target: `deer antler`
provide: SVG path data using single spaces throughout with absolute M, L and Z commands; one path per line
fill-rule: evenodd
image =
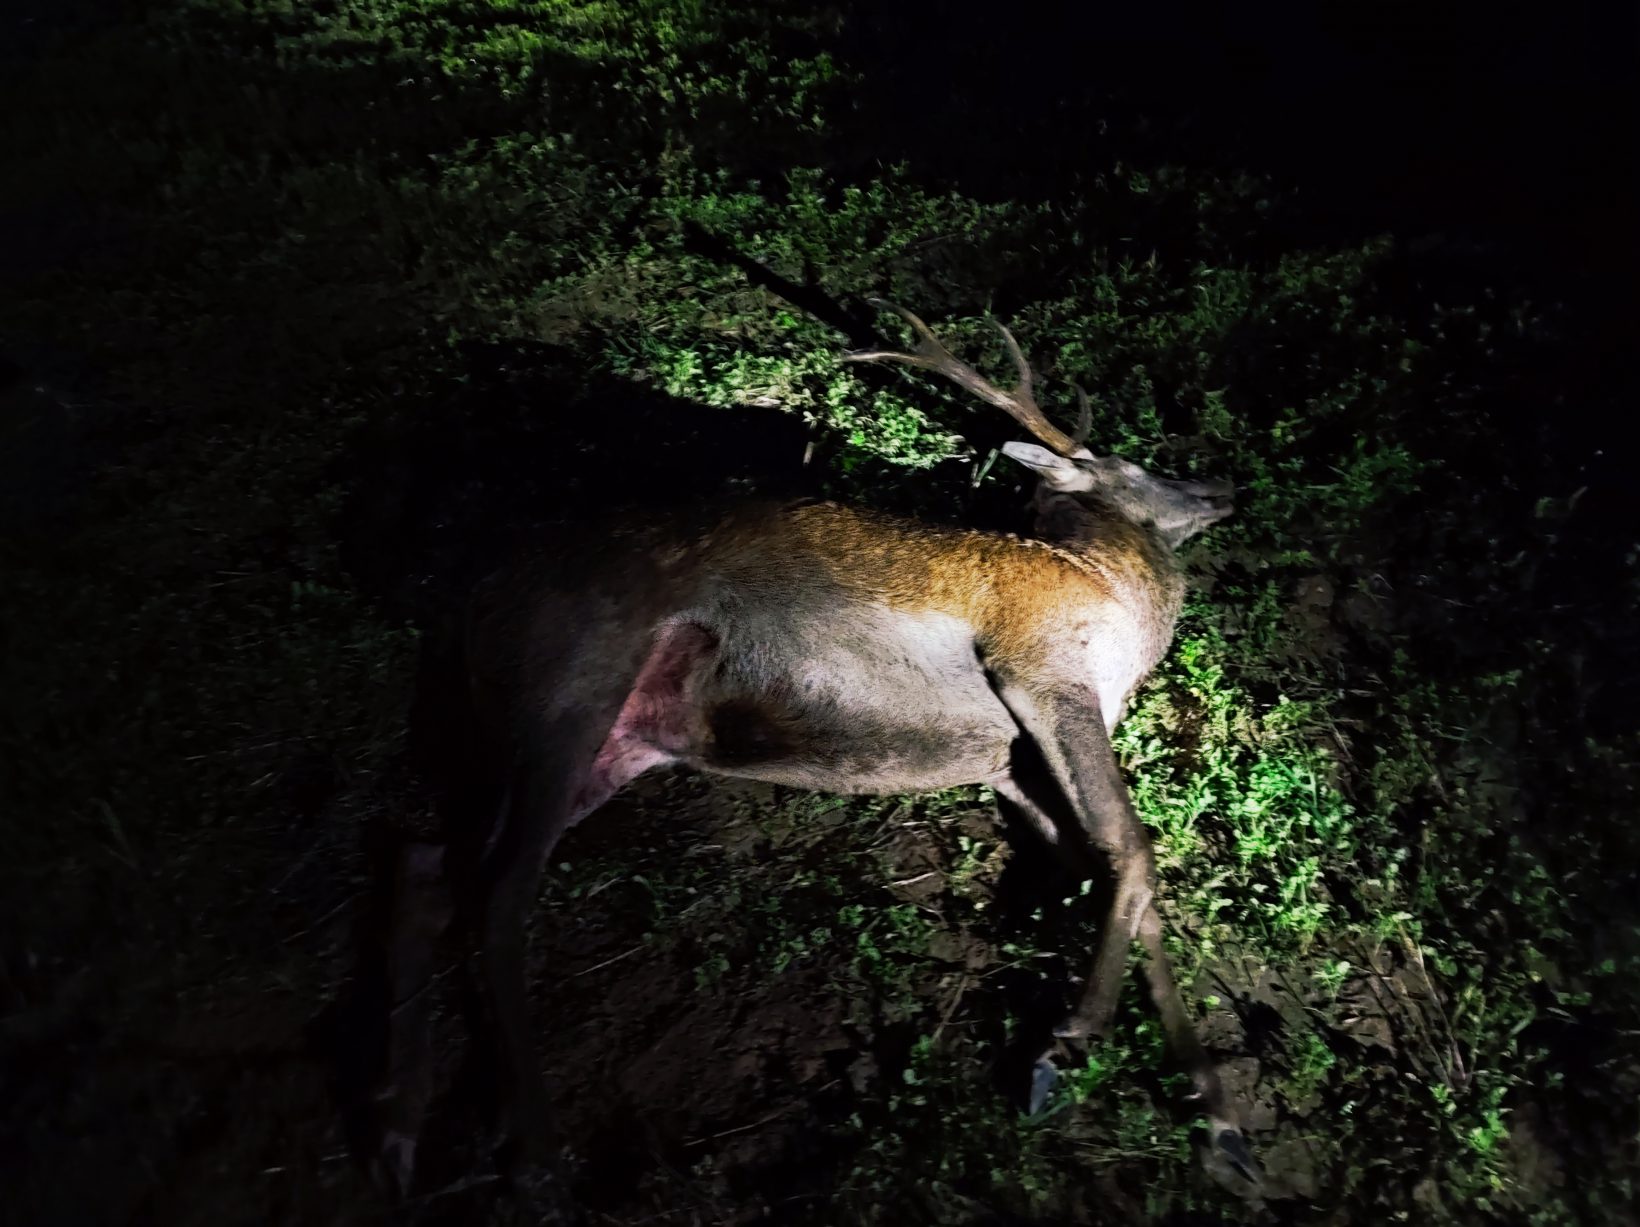
M 1077 426 L 1071 437 L 1079 447 L 1084 447 L 1092 429 L 1092 408 L 1090 399 L 1086 391 L 1078 384 L 1072 383 L 1078 399 L 1079 410 Z
M 953 381 L 986 402 L 1004 410 L 1051 450 L 1067 458 L 1087 453 L 1080 440 L 1067 435 L 1048 420 L 1034 400 L 1032 372 L 1015 338 L 1004 325 L 997 323 L 1018 373 L 1018 385 L 1011 391 L 999 388 L 952 354 L 940 343 L 926 323 L 910 311 L 885 300 L 873 298 L 868 301 L 874 306 L 896 313 L 911 327 L 918 341 L 910 353 L 885 350 L 854 351 L 842 356 L 844 361 L 894 361 L 932 371 Z M 1086 395 L 1082 399 L 1086 418 Z

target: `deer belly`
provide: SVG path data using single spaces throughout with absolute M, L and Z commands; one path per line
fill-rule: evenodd
M 708 737 L 688 762 L 717 773 L 836 793 L 877 794 L 929 791 L 994 780 L 1006 771 L 1016 729 L 966 713 L 939 713 L 910 724 L 876 713 L 852 713 L 845 719 L 839 713 L 759 705 L 756 701 L 734 700 L 707 712 Z
M 778 652 L 738 651 L 731 637 L 720 646 L 717 666 L 696 694 L 698 739 L 683 758 L 709 771 L 834 792 L 889 793 L 932 790 L 994 779 L 1006 770 L 1018 728 L 989 685 L 975 657 L 970 631 L 956 620 L 910 619 L 881 614 L 884 623 L 830 624 L 810 637 L 797 628 Z

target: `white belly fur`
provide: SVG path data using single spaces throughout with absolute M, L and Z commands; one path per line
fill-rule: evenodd
M 683 756 L 707 770 L 836 792 L 883 793 L 930 790 L 993 779 L 1005 770 L 1018 727 L 986 680 L 968 624 L 949 615 L 857 606 L 806 618 L 782 608 L 766 619 L 751 611 L 710 611 L 720 617 L 695 615 L 719 639 L 719 653 L 694 694 L 707 730 L 724 703 L 769 714 L 768 754 L 709 739 Z

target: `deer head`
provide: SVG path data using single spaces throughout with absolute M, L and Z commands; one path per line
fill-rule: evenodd
M 1134 523 L 1150 530 L 1171 550 L 1233 511 L 1230 483 L 1157 478 L 1135 463 L 1113 456 L 1094 456 L 1084 443 L 1091 426 L 1091 408 L 1086 393 L 1078 386 L 1079 420 L 1075 434 L 1065 434 L 1048 419 L 1035 400 L 1033 373 L 1016 339 L 1004 325 L 996 323 L 1016 368 L 1017 382 L 1013 390 L 1000 388 L 955 356 L 937 339 L 927 324 L 911 311 L 881 299 L 871 299 L 872 304 L 900 316 L 912 329 L 917 343 L 910 352 L 883 350 L 855 351 L 844 356 L 845 362 L 897 362 L 936 372 L 1010 415 L 1046 446 L 1015 441 L 1002 447 L 1003 454 L 1037 473 L 1040 483 L 1036 499 L 1040 530 L 1050 537 L 1063 518 L 1055 514 L 1066 498 L 1099 502 Z

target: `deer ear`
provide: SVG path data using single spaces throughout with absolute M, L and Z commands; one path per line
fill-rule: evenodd
M 1003 454 L 1033 470 L 1045 481 L 1054 487 L 1065 487 L 1082 482 L 1083 473 L 1074 462 L 1036 444 L 1020 442 L 1008 442 L 1001 447 Z

